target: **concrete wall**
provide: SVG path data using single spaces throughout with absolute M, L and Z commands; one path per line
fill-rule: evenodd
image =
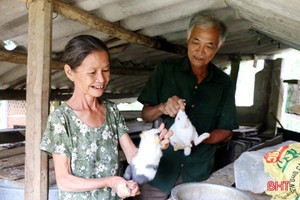
M 275 129 L 276 125 L 275 117 L 280 119 L 282 102 L 282 89 L 280 77 L 280 73 L 281 69 L 282 59 L 277 59 L 275 60 L 265 60 L 264 69 L 256 74 L 255 78 L 254 101 L 254 105 L 250 107 L 237 107 L 237 114 L 238 120 L 240 124 L 258 124 L 263 123 L 266 129 Z

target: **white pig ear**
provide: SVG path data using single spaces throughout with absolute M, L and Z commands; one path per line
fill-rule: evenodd
M 155 138 L 154 136 L 154 141 L 153 141 L 155 145 L 159 144 L 160 142 L 159 136 L 157 134 Z
M 144 139 L 145 135 L 145 131 L 143 131 L 142 133 L 141 131 L 140 138 L 143 139 Z

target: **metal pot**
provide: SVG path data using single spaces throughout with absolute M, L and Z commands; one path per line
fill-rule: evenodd
M 217 184 L 209 183 L 186 183 L 178 185 L 172 189 L 171 193 L 171 197 L 175 200 L 254 200 L 250 195 L 235 188 Z

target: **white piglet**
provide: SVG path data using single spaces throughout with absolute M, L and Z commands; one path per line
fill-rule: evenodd
M 159 136 L 160 132 L 158 129 L 152 129 L 147 131 L 143 131 L 140 135 L 141 139 L 139 146 L 138 152 L 136 157 L 133 158 L 131 164 L 127 166 L 127 167 L 124 174 L 124 178 L 127 180 L 132 180 L 138 183 L 138 184 L 142 184 L 146 183 L 150 181 L 155 177 L 162 153 L 161 148 Z
M 192 140 L 195 146 L 196 146 L 202 142 L 204 140 L 209 137 L 210 137 L 210 134 L 205 132 L 199 136 L 195 128 L 192 124 L 185 112 L 186 111 L 179 110 L 179 111 L 176 116 L 175 121 L 171 127 L 170 126 L 170 130 L 172 130 L 174 134 L 170 138 L 170 142 L 173 147 L 174 147 L 174 151 L 175 151 L 183 149 L 186 156 L 190 155 L 191 151 L 192 144 Z

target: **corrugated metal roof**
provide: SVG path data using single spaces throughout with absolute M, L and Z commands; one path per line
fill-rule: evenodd
M 250 58 L 256 55 L 268 56 L 287 48 L 300 48 L 300 5 L 298 0 L 246 0 L 242 1 L 236 0 L 121 0 L 65 0 L 63 2 L 92 14 L 127 30 L 161 41 L 166 41 L 173 44 L 186 46 L 186 33 L 187 25 L 191 15 L 199 11 L 205 11 L 216 15 L 228 25 L 229 31 L 225 46 L 220 49 L 214 60 L 219 67 L 223 67 L 230 63 L 231 58 Z M 82 34 L 91 34 L 106 42 L 110 49 L 112 73 L 111 80 L 106 90 L 108 98 L 119 98 L 136 97 L 142 89 L 153 69 L 161 60 L 171 57 L 177 57 L 181 55 L 136 44 L 132 44 L 86 26 L 57 14 L 53 12 L 53 38 L 52 47 L 54 59 L 59 59 L 65 45 L 72 37 Z M 14 0 L 2 0 L 0 10 L 0 45 L 3 50 L 4 40 L 12 40 L 19 46 L 11 52 L 10 59 L 4 56 L 5 49 L 0 52 L 0 88 L 3 92 L 24 89 L 26 88 L 26 62 L 17 60 L 16 52 L 26 55 L 28 43 L 28 6 L 26 1 Z M 70 90 L 73 86 L 61 70 L 53 70 L 51 78 L 51 88 Z

